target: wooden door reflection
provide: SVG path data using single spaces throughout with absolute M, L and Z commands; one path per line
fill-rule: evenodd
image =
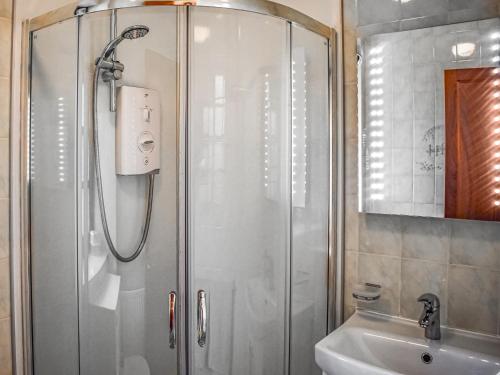
M 446 144 L 445 201 L 445 217 L 466 219 L 500 221 L 500 68 L 475 68 L 471 69 L 445 70 Z

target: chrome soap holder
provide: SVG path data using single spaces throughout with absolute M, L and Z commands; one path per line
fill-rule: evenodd
M 381 289 L 382 289 L 381 285 L 370 283 L 360 283 L 355 286 L 352 295 L 356 300 L 369 303 L 377 301 L 381 295 Z

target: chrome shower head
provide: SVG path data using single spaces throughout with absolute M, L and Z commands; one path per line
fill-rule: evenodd
M 126 39 L 130 40 L 144 37 L 149 31 L 149 27 L 142 25 L 136 25 L 125 28 L 120 35 L 108 43 L 108 44 L 104 49 L 99 60 L 101 62 L 109 58 L 115 50 L 119 43 Z
M 136 39 L 141 38 L 148 34 L 149 30 L 148 26 L 142 25 L 136 25 L 128 27 L 122 31 L 121 36 L 122 38 L 127 39 Z

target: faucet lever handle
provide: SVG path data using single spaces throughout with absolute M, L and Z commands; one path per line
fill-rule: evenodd
M 426 311 L 427 310 L 434 311 L 440 308 L 440 301 L 438 297 L 434 294 L 430 293 L 425 293 L 418 298 L 417 301 L 420 302 L 424 303 Z

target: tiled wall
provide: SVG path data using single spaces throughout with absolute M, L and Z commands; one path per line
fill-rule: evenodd
M 445 103 L 444 88 L 444 70 L 500 66 L 500 16 L 486 20 L 431 27 L 415 30 L 378 34 L 361 38 L 359 48 L 362 55 L 361 83 L 364 88 L 362 95 L 363 118 L 362 125 L 363 150 L 362 155 L 363 185 L 363 211 L 372 213 L 399 214 L 432 217 L 444 217 L 444 163 L 445 159 L 444 144 Z M 473 46 L 470 54 L 459 53 L 467 46 Z
M 346 274 L 345 306 L 346 318 L 353 312 L 356 305 L 351 296 L 352 286 L 357 282 L 378 282 L 384 287 L 380 302 L 365 307 L 393 315 L 417 319 L 422 307 L 415 301 L 422 292 L 434 292 L 442 298 L 442 322 L 454 327 L 496 335 L 500 335 L 500 223 L 474 222 L 358 213 L 358 131 L 356 42 L 358 37 L 379 33 L 405 30 L 498 17 L 500 4 L 497 0 L 416 0 L 406 1 L 384 0 L 344 0 L 345 123 L 346 129 Z
M 9 118 L 10 96 L 10 63 L 12 12 L 11 0 L 0 0 L 0 375 L 4 375 L 11 374 L 10 317 L 10 305 L 9 260 L 9 222 L 8 218 L 9 208 Z

